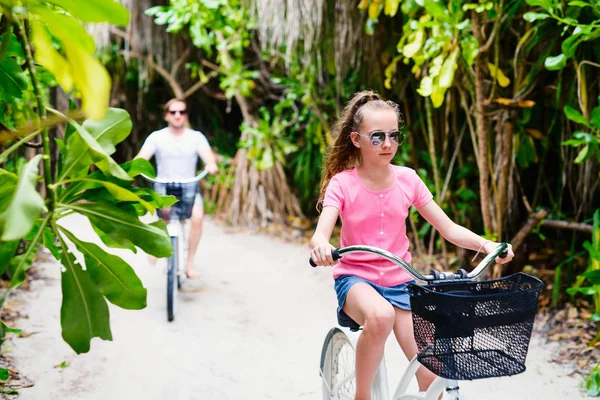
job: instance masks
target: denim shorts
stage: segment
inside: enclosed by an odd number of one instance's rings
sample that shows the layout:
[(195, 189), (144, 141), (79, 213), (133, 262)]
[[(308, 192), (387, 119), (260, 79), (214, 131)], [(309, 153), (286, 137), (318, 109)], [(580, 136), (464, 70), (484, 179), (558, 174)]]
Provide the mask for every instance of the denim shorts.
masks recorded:
[(341, 326), (357, 329), (360, 326), (342, 310), (346, 300), (347, 295), (351, 287), (355, 284), (361, 282), (367, 283), (372, 287), (384, 298), (392, 305), (401, 309), (411, 311), (409, 294), (407, 288), (413, 281), (406, 282), (397, 286), (387, 287), (378, 285), (359, 277), (351, 275), (343, 275), (335, 279), (334, 288), (336, 292), (338, 301), (338, 306), (337, 311), (338, 321)]
[[(154, 183), (154, 190), (161, 195), (174, 195), (179, 201), (170, 207), (171, 211), (170, 215), (172, 218), (187, 219), (191, 217), (193, 206), (198, 205), (201, 207), (203, 206), (203, 201), (199, 191), (199, 186), (197, 182), (191, 182), (193, 183), (174, 184), (158, 183)], [(160, 210), (158, 210), (159, 217), (162, 217)]]

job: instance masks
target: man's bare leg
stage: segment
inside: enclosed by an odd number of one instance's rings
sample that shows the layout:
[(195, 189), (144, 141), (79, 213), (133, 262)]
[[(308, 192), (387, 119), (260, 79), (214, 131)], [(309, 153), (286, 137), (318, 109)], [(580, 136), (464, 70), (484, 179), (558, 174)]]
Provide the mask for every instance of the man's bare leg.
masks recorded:
[(204, 215), (202, 206), (195, 204), (192, 209), (192, 215), (190, 219), (191, 224), (188, 245), (188, 257), (186, 267), (186, 273), (189, 279), (197, 278), (199, 275), (194, 265), (194, 259), (202, 233), (203, 215)]

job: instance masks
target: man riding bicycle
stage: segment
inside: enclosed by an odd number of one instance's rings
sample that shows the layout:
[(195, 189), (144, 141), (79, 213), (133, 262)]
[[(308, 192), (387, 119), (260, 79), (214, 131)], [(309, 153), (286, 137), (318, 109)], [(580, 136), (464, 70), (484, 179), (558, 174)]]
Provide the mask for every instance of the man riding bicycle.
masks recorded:
[[(146, 140), (136, 158), (143, 158), (148, 160), (155, 156), (157, 169), (157, 178), (163, 180), (171, 180), (175, 181), (192, 178), (196, 175), (198, 156), (203, 160), (209, 173), (215, 174), (218, 169), (215, 157), (205, 136), (200, 132), (188, 128), (187, 107), (186, 103), (180, 99), (172, 99), (166, 103), (164, 118), (168, 125), (167, 127), (151, 133)], [(188, 257), (185, 269), (187, 277), (191, 279), (197, 278), (198, 274), (194, 266), (194, 258), (201, 236), (204, 211), (202, 199), (197, 182), (181, 184), (182, 193), (180, 202), (183, 210), (184, 217), (190, 218), (191, 222), (189, 237)], [(167, 184), (161, 183), (154, 183), (154, 190), (162, 195), (167, 195)], [(171, 213), (170, 207), (159, 211), (159, 215), (168, 223)]]

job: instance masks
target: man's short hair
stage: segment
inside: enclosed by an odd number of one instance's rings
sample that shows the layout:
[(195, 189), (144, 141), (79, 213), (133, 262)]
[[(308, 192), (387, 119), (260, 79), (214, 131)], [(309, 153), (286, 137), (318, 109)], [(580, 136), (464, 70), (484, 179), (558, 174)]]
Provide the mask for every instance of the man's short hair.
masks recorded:
[(176, 98), (171, 98), (164, 106), (164, 112), (167, 113), (170, 109), (170, 108), (173, 104), (181, 102), (182, 103), (186, 105), (186, 109), (187, 107), (187, 106), (186, 102), (182, 99)]

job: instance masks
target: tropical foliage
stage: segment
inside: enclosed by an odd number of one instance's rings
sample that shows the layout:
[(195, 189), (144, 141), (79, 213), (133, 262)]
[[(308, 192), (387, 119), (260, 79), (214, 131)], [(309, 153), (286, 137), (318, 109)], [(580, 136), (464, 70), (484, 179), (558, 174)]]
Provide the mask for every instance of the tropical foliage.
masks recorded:
[[(26, 273), (42, 245), (64, 266), (61, 274), (62, 290), (61, 321), (63, 338), (77, 353), (88, 352), (92, 337), (111, 340), (108, 302), (126, 309), (138, 310), (146, 307), (146, 290), (132, 268), (125, 261), (68, 229), (63, 221), (74, 213), (85, 216), (105, 246), (129, 249), (135, 253), (138, 248), (157, 257), (169, 256), (172, 249), (163, 221), (148, 224), (141, 221), (138, 216), (172, 203), (172, 198), (161, 197), (151, 190), (132, 186), (135, 177), (142, 173), (153, 176), (153, 167), (146, 160), (136, 160), (120, 165), (111, 156), (119, 143), (126, 139), (132, 128), (131, 118), (125, 110), (109, 108), (110, 78), (104, 66), (94, 57), (95, 43), (84, 27), (84, 23), (107, 22), (120, 25), (128, 24), (128, 11), (117, 2), (106, 0), (76, 2), (64, 0), (40, 1), (0, 0), (2, 40), (0, 57), (2, 125), (0, 148), (0, 273), (8, 277), (11, 282), (0, 298), (0, 307), (13, 290), (24, 282)], [(68, 94), (71, 104), (66, 110), (58, 111), (49, 99), (60, 90)], [(2, 322), (2, 339), (9, 328)]]

